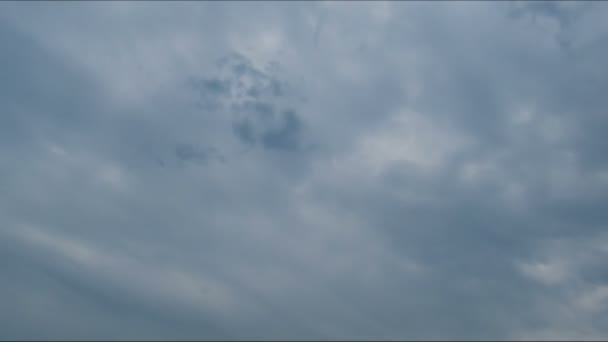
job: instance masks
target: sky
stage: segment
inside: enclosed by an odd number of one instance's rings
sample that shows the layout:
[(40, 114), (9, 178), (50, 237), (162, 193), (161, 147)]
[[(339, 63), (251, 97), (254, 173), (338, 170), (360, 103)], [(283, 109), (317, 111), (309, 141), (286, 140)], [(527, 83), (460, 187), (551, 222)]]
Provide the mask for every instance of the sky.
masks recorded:
[(219, 339), (223, 340), (450, 339), (608, 339), (608, 69), (608, 2), (122, 2), (5, 2), (0, 5), (0, 339)]

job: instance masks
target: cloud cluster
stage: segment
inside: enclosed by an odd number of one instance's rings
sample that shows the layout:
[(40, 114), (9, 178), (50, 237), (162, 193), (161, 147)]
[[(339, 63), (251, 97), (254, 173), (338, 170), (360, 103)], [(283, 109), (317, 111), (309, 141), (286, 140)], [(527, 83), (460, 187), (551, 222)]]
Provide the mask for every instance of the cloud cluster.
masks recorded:
[(608, 161), (606, 150), (608, 72), (603, 66), (608, 56), (608, 6), (598, 2), (401, 3), (397, 2), (225, 3), (122, 2), (80, 3), (0, 3), (0, 280), (0, 339), (605, 339), (608, 335), (608, 268), (602, 261), (608, 252)]

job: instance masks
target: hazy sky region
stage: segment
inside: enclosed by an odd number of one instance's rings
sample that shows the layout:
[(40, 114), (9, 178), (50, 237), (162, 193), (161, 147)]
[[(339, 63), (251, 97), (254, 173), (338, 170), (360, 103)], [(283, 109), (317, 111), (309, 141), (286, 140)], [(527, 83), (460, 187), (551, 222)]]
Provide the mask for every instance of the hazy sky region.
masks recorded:
[(608, 2), (108, 2), (0, 2), (0, 339), (608, 339)]

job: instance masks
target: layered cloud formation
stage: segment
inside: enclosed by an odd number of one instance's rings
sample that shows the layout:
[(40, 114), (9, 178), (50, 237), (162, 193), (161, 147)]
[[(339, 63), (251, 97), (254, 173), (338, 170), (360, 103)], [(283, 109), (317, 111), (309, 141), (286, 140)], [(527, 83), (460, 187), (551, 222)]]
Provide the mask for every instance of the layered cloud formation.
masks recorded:
[(608, 129), (608, 3), (580, 2), (204, 2), (0, 3), (0, 339), (607, 339), (608, 329)]

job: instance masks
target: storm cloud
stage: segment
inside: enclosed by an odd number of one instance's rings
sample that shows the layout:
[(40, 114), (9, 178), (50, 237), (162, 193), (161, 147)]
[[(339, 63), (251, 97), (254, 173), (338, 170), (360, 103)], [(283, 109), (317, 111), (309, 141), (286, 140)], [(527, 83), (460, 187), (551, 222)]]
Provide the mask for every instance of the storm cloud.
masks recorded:
[(608, 234), (608, 98), (604, 94), (608, 86), (608, 4), (601, 2), (1, 2), (0, 12), (0, 339), (608, 339)]

